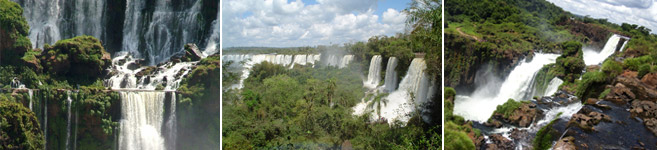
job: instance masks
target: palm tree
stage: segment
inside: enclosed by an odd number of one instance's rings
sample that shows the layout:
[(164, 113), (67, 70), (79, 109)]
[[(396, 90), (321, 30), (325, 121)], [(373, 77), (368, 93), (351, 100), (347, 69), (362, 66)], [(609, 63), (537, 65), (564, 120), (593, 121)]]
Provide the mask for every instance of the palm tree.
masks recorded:
[(387, 93), (383, 93), (385, 94), (380, 94), (375, 96), (375, 98), (371, 101), (373, 102), (368, 103), (367, 107), (371, 109), (376, 106), (375, 112), (376, 111), (379, 118), (381, 118), (380, 112), (381, 114), (381, 107), (383, 103), (383, 106), (386, 106), (388, 102), (388, 98), (383, 98), (389, 94)]

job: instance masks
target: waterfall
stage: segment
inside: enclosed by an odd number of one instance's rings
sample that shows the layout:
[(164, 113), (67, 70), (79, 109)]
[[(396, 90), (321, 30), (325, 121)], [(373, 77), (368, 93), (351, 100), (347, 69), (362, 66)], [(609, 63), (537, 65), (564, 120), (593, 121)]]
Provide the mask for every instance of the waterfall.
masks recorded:
[(554, 77), (549, 83), (545, 91), (545, 94), (542, 96), (550, 96), (557, 92), (560, 85), (563, 84), (563, 80), (559, 79), (560, 78)]
[(126, 53), (113, 59), (111, 67), (107, 69), (113, 72), (113, 76), (106, 80), (106, 85), (114, 89), (138, 89), (153, 90), (157, 89), (158, 85), (162, 85), (163, 90), (174, 90), (178, 88), (180, 83), (188, 73), (192, 70), (194, 65), (199, 62), (177, 62), (179, 63), (168, 62), (154, 68), (149, 68), (155, 70), (148, 74), (141, 74), (142, 78), (138, 79), (136, 76), (149, 67), (139, 67), (139, 60), (132, 58), (132, 56)]
[(426, 64), (423, 58), (414, 58), (412, 61), (408, 71), (406, 75), (399, 84), (399, 88), (386, 97), (384, 98), (388, 100), (388, 102), (385, 106), (381, 108), (381, 116), (388, 119), (390, 124), (392, 119), (397, 119), (403, 122), (407, 122), (410, 118), (406, 115), (411, 112), (415, 109), (415, 106), (419, 106), (427, 101), (428, 95), (430, 95), (429, 90), (431, 85), (430, 80), (428, 75), (425, 71), (426, 67)]
[(395, 69), (397, 65), (398, 61), (396, 57), (390, 57), (387, 64), (385, 76), (384, 82), (385, 80), (385, 85), (384, 85), (386, 92), (393, 92), (397, 87), (397, 73)]
[(124, 150), (149, 149), (164, 149), (164, 139), (161, 133), (161, 128), (163, 124), (163, 115), (165, 92), (120, 92), (121, 104), (121, 114), (122, 118), (120, 124), (119, 149)]
[[(147, 58), (151, 66), (167, 60), (175, 54), (183, 51), (184, 43), (195, 43), (206, 47), (205, 54), (216, 53), (219, 43), (219, 13), (218, 6), (215, 14), (213, 6), (205, 6), (202, 0), (175, 1), (167, 0), (153, 0), (149, 1), (137, 0), (121, 0), (117, 1), (95, 0), (13, 0), (24, 8), (23, 16), (27, 19), (30, 28), (28, 37), (32, 42), (34, 48), (40, 48), (47, 44), (52, 44), (62, 39), (83, 35), (91, 35), (101, 40), (108, 51), (113, 52), (123, 51), (132, 52), (139, 58)], [(212, 9), (213, 13), (202, 15), (208, 10)]]
[(29, 101), (29, 108), (32, 112), (33, 110), (33, 91), (32, 89), (28, 89)]
[(621, 38), (623, 38), (619, 35), (615, 34), (610, 37), (605, 45), (602, 50), (598, 52), (594, 50), (587, 48), (583, 49), (583, 53), (584, 61), (587, 66), (590, 65), (598, 65), (602, 63), (605, 59), (614, 53)]
[(342, 68), (347, 67), (349, 63), (353, 60), (353, 55), (344, 55), (340, 62), (339, 66), (337, 67)]
[(364, 86), (371, 89), (375, 88), (378, 86), (380, 79), (381, 81), (380, 77), (381, 63), (382, 59), (380, 55), (376, 55), (372, 57), (369, 68), (368, 77), (366, 81), (364, 82)]
[[(209, 39), (208, 43), (204, 51), (203, 50), (204, 55), (208, 56), (213, 54), (217, 53), (219, 49), (220, 37), (220, 21), (219, 23), (220, 15), (220, 11), (217, 11), (217, 14), (216, 18), (217, 18), (213, 23), (213, 28), (212, 34)], [(216, 8), (220, 8), (220, 6), (219, 6)]]
[(176, 143), (177, 128), (176, 107), (176, 92), (171, 92), (171, 93), (170, 114), (167, 122), (166, 125), (168, 129), (168, 134), (167, 141), (169, 149), (175, 149)]
[(559, 55), (557, 54), (546, 54), (536, 53), (531, 62), (527, 62), (524, 60), (520, 61), (520, 64), (514, 68), (502, 83), (498, 85), (493, 82), (487, 82), (486, 85), (478, 85), (474, 92), (470, 95), (457, 95), (455, 100), (454, 113), (464, 117), (467, 120), (471, 120), (485, 122), (489, 118), (496, 108), (496, 106), (505, 103), (509, 98), (513, 98), (515, 100), (519, 100), (526, 99), (533, 89), (531, 86), (533, 84), (534, 78), (538, 71), (545, 65), (550, 63), (554, 63)]
[(70, 149), (69, 142), (70, 144), (71, 127), (71, 108), (72, 100), (70, 96), (70, 91), (67, 91), (67, 116), (68, 114), (67, 121), (67, 130), (66, 143), (65, 145), (67, 150)]
[[(243, 81), (248, 77), (250, 73), (250, 69), (255, 65), (266, 61), (271, 63), (286, 66), (292, 69), (296, 64), (303, 65), (312, 64), (314, 68), (316, 61), (320, 60), (321, 54), (296, 55), (281, 55), (267, 54), (263, 54), (249, 55), (242, 54), (238, 55), (222, 55), (222, 62), (234, 61), (233, 65), (241, 68), (242, 75), (240, 77), (239, 83), (228, 88), (231, 89), (241, 89), (243, 86)], [(326, 64), (337, 64), (337, 59), (332, 62), (330, 61)], [(331, 55), (330, 60), (337, 57)], [(349, 55), (350, 58), (346, 59), (352, 59), (354, 55)], [(245, 64), (240, 64), (243, 60)]]

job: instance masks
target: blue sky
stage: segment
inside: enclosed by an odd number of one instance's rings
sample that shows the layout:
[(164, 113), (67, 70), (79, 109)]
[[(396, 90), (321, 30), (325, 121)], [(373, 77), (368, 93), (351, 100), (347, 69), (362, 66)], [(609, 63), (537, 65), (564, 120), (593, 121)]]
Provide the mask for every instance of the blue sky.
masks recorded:
[(333, 44), (340, 44), (348, 42), (364, 41), (375, 35), (393, 35), (397, 33), (406, 31), (405, 21), (406, 15), (400, 11), (408, 7), (411, 0), (227, 0), (223, 2), (222, 15), (222, 47), (256, 46), (279, 47), (311, 46)]

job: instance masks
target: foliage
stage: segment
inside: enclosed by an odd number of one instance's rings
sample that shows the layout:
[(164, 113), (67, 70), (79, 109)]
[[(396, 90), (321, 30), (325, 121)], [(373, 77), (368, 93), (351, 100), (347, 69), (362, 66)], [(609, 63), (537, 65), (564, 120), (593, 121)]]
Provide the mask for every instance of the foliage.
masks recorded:
[(19, 103), (6, 100), (2, 100), (4, 96), (0, 96), (0, 114), (2, 114), (0, 117), (0, 149), (43, 149), (45, 144), (44, 137), (43, 133), (42, 133), (37, 119), (34, 114), (30, 110)]
[(586, 99), (590, 97), (595, 97), (599, 95), (592, 95), (590, 94), (601, 92), (604, 86), (600, 86), (607, 82), (609, 77), (603, 72), (596, 71), (594, 72), (588, 72), (583, 75), (581, 80), (575, 81), (576, 87), (577, 85), (575, 95), (579, 97), (581, 99)]
[(44, 51), (41, 57), (41, 64), (46, 67), (46, 71), (57, 76), (61, 76), (74, 83), (79, 83), (88, 84), (96, 81), (107, 67), (109, 67), (110, 63), (109, 53), (107, 53), (98, 39), (90, 36), (80, 36), (69, 39), (61, 40), (57, 42), (52, 46), (45, 46)]
[(178, 101), (176, 106), (178, 122), (178, 140), (177, 144), (178, 149), (186, 148), (189, 149), (217, 149), (219, 145), (220, 125), (220, 99), (221, 83), (220, 75), (221, 63), (219, 55), (212, 55), (201, 60), (197, 65), (183, 80), (180, 87), (176, 90), (181, 94), (176, 98)]
[(445, 149), (450, 150), (471, 150), (475, 149), (475, 146), (473, 142), (464, 131), (460, 131), (460, 127), (452, 122), (447, 122), (446, 126), (445, 127)]
[(645, 56), (642, 56), (634, 58), (628, 58), (623, 61), (623, 68), (635, 71), (638, 71), (640, 66), (643, 64), (652, 63), (654, 62), (652, 57), (648, 55), (643, 55)]
[(516, 101), (512, 99), (508, 99), (504, 104), (500, 105), (497, 106), (496, 109), (493, 114), (502, 114), (505, 116), (503, 117), (508, 117), (513, 114), (513, 112), (521, 106), (526, 103), (530, 103), (530, 101)]
[(649, 64), (644, 64), (640, 66), (638, 72), (638, 78), (643, 78), (644, 75), (651, 72), (651, 65)]
[(20, 6), (20, 5), (14, 2), (7, 0), (0, 0), (0, 28), (8, 32), (16, 32), (18, 36), (19, 35), (25, 36), (28, 34), (29, 28), (26, 19), (22, 16), (23, 10)]
[(554, 141), (553, 132), (557, 132), (552, 128), (553, 125), (559, 118), (552, 120), (550, 123), (542, 127), (541, 128), (536, 134), (536, 136), (532, 142), (534, 149), (539, 150), (546, 150), (551, 148), (552, 146), (552, 141)]

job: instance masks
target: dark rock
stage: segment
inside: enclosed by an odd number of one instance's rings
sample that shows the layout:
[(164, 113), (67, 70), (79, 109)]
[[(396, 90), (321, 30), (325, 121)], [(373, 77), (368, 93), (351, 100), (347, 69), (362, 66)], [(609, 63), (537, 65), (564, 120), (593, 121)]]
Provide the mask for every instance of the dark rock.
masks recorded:
[(500, 149), (501, 150), (515, 149), (515, 144), (510, 140), (506, 138), (499, 134), (494, 134), (488, 137), (490, 138), (491, 143), (487, 144), (487, 149), (494, 150)]
[(191, 44), (187, 44), (183, 47), (185, 47), (185, 55), (180, 59), (183, 61), (198, 61), (202, 58), (203, 54), (199, 51), (197, 46), (194, 44), (193, 44), (189, 43)]
[(513, 140), (519, 141), (525, 139), (529, 137), (529, 134), (527, 130), (521, 130), (517, 128), (513, 128), (515, 129), (512, 129), (510, 136), (510, 138), (515, 139)]
[(575, 141), (575, 138), (571, 136), (569, 136), (560, 140), (555, 144), (554, 149), (555, 150), (575, 150), (576, 148), (574, 141)]

